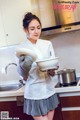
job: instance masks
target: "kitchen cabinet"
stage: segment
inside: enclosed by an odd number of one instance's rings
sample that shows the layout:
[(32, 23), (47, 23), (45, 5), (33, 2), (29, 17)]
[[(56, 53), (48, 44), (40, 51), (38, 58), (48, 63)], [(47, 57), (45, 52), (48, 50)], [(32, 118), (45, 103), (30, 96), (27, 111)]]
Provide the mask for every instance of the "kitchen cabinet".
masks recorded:
[[(1, 112), (4, 117), (4, 114), (6, 118), (6, 116), (10, 116), (8, 117), (12, 119), (10, 120), (14, 120), (15, 117), (15, 120), (19, 120), (17, 119), (22, 120), (32, 120), (34, 119), (30, 116), (23, 113), (23, 106), (18, 106), (16, 101), (6, 101), (4, 102), (0, 102), (0, 114)], [(8, 115), (4, 113), (9, 113), (9, 115)], [(2, 116), (1, 115), (1, 117), (2, 117)], [(1, 118), (0, 117), (0, 119), (1, 119)]]
[[(33, 120), (33, 118), (29, 115), (25, 115), (27, 114), (23, 113), (23, 100), (24, 100), (23, 96), (17, 96), (19, 97), (15, 97), (17, 98), (16, 101), (0, 101), (0, 113), (1, 113), (6, 116), (8, 116), (10, 116), (8, 117), (12, 119), (13, 117), (13, 120), (14, 120), (14, 118), (18, 119), (19, 117), (19, 120)], [(59, 103), (59, 106), (56, 108), (54, 118), (53, 120), (62, 120), (61, 111), (61, 107)], [(10, 113), (7, 115), (6, 114), (6, 113)], [(1, 115), (0, 117), (2, 117)]]
[(25, 1), (27, 0), (20, 0), (22, 1), (18, 0), (0, 0), (0, 46), (12, 45), (17, 44), (24, 40), (25, 40), (25, 33), (23, 31), (22, 20), (26, 12), (31, 11), (31, 1), (29, 0)]
[(6, 44), (6, 40), (4, 32), (4, 28), (2, 20), (1, 11), (1, 3), (0, 5), (0, 46), (5, 46)]
[(79, 120), (80, 118), (80, 96), (68, 96), (64, 97), (60, 97), (61, 102), (62, 116), (63, 120)]
[(64, 120), (62, 118), (61, 105), (60, 103), (59, 105), (55, 110), (55, 112), (53, 120)]
[(32, 9), (33, 13), (37, 15), (40, 19), (42, 24), (42, 28), (44, 28), (51, 27), (56, 25), (54, 13), (53, 6), (52, 7), (53, 1), (51, 0), (42, 0), (44, 1), (40, 0), (31, 0), (32, 6), (33, 4)]

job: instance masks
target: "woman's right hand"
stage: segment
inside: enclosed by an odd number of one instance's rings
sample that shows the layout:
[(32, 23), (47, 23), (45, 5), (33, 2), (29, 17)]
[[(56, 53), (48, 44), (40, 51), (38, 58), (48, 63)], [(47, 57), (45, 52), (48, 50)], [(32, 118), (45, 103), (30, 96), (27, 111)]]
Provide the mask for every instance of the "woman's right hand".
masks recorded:
[(18, 69), (20, 69), (18, 71), (19, 73), (23, 78), (25, 81), (27, 79), (29, 71), (30, 71), (33, 61), (32, 57), (30, 56), (23, 56), (25, 55), (19, 57), (19, 65)]

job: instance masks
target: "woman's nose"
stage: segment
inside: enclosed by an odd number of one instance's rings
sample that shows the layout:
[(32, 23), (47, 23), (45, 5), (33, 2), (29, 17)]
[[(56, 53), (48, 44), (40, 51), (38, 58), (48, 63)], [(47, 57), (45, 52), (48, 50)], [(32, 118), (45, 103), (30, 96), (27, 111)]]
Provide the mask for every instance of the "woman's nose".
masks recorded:
[(35, 29), (35, 33), (38, 33), (38, 29)]

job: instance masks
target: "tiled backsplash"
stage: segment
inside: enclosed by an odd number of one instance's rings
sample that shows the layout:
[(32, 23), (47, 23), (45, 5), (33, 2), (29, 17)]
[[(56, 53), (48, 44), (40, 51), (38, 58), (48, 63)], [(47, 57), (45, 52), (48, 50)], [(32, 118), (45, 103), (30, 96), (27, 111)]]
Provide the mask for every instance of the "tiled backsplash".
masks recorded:
[[(21, 79), (17, 71), (17, 66), (16, 66), (13, 64), (12, 64), (8, 66), (9, 62), (10, 63), (14, 63), (18, 64), (18, 59), (15, 54), (15, 50), (16, 46), (7, 46), (9, 47), (4, 47), (0, 48), (0, 85), (4, 84), (19, 83), (17, 82)], [(7, 68), (7, 74), (5, 70), (5, 69), (7, 65), (8, 67)]]

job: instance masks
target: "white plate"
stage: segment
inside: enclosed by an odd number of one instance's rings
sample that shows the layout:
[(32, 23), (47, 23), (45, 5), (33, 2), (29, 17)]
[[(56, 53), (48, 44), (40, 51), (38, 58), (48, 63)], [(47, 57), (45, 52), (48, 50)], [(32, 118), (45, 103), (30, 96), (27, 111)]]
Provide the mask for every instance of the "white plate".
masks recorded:
[(35, 61), (37, 58), (37, 54), (33, 51), (29, 49), (25, 48), (18, 48), (16, 51), (16, 56), (18, 57), (22, 55), (30, 55)]
[(58, 66), (53, 66), (55, 67), (51, 66), (53, 67), (47, 67), (39, 69), (42, 71), (53, 69), (58, 69)]

